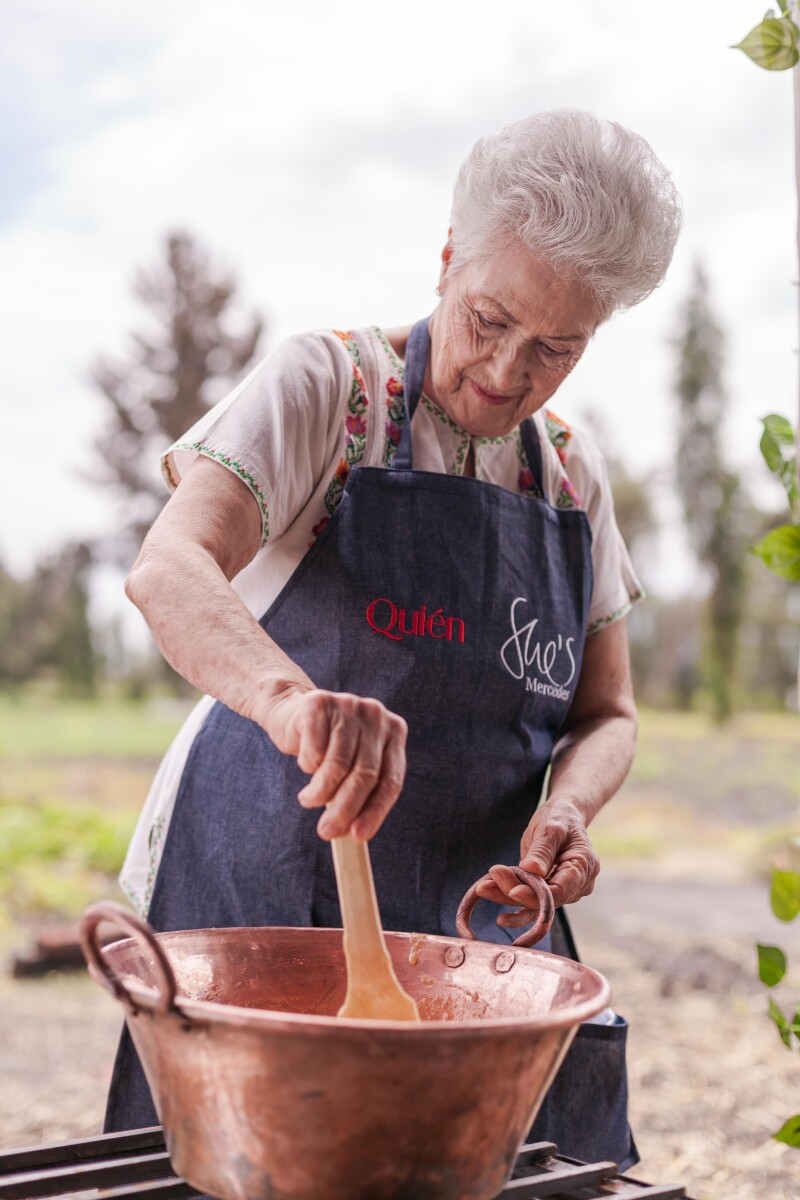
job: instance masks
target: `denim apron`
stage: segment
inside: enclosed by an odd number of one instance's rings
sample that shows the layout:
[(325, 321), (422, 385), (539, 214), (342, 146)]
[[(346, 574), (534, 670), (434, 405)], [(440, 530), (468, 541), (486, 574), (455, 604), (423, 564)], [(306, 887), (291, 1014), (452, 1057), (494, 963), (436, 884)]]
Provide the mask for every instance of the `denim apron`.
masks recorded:
[[(411, 428), (430, 349), (427, 319), (415, 325), (409, 340), (404, 379), (405, 420), (392, 468), (352, 467), (339, 506), (260, 624), (320, 688), (375, 697), (408, 722), (407, 771), (402, 794), (369, 847), (384, 928), (455, 936), (455, 910), (468, 887), (494, 863), (518, 863), (521, 837), (539, 801), (551, 755), (579, 678), (592, 585), (591, 532), (584, 512), (564, 510), (476, 479), (414, 470)], [(330, 846), (315, 833), (320, 811), (302, 809), (295, 797), (308, 780), (294, 758), (280, 753), (261, 728), (217, 701), (197, 736), (185, 764), (148, 915), (156, 930), (240, 926), (342, 926)], [(562, 1087), (557, 1104), (548, 1099), (532, 1133), (576, 1157), (633, 1162), (627, 1118), (623, 1027), (584, 1026), (593, 1046), (571, 1071), (568, 1057), (553, 1088)], [(155, 1112), (131, 1043), (124, 1035), (114, 1073), (107, 1117), (109, 1131), (151, 1124)], [(506, 942), (517, 936), (496, 925), (498, 906), (481, 900), (471, 926), (483, 941)], [(532, 419), (520, 426), (528, 467), (541, 486), (541, 449)], [(595, 1051), (608, 1041), (616, 1061)]]

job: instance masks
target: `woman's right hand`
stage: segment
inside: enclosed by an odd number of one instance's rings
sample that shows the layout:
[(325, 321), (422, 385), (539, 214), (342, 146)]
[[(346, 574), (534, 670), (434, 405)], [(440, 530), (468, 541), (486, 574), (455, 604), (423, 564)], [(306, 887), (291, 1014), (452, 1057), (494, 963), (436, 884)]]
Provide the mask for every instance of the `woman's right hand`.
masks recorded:
[(349, 833), (365, 842), (375, 835), (400, 793), (405, 779), (407, 723), (377, 700), (344, 693), (326, 691), (292, 681), (271, 697), (259, 722), (281, 752), (296, 756), (300, 768), (313, 776), (298, 795), (299, 802), (307, 808), (326, 807), (316, 829), (326, 841)]

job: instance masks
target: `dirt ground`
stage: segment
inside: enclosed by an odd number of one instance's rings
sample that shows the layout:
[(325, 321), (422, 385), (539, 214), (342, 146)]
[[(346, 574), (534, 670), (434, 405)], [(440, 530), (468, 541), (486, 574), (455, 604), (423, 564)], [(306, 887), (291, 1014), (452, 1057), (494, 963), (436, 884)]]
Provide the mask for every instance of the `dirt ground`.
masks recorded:
[[(761, 884), (706, 884), (712, 893), (692, 895), (685, 882), (609, 873), (593, 897), (575, 910), (575, 922), (584, 959), (608, 975), (614, 987), (614, 1006), (630, 1020), (631, 1120), (643, 1159), (635, 1174), (652, 1182), (680, 1182), (696, 1200), (796, 1200), (800, 1193), (800, 1154), (771, 1140), (770, 1134), (800, 1108), (800, 1061), (784, 1049), (765, 1014), (766, 996), (755, 976), (754, 939), (778, 941), (800, 959), (800, 930), (778, 924), (768, 911)], [(7, 975), (0, 977), (0, 1144), (10, 1146), (89, 1135), (99, 1129), (119, 1026), (116, 1004), (83, 975), (55, 975), (38, 981), (14, 981)], [(699, 929), (698, 913), (706, 908), (723, 928)]]
[[(590, 828), (603, 865), (595, 894), (570, 910), (583, 959), (609, 976), (614, 992), (614, 1007), (630, 1020), (631, 1120), (642, 1157), (637, 1175), (652, 1182), (683, 1184), (694, 1200), (800, 1200), (800, 1152), (775, 1143), (769, 1135), (800, 1110), (800, 1055), (786, 1051), (766, 1014), (768, 995), (757, 979), (755, 943), (782, 945), (793, 967), (783, 1003), (787, 1011), (800, 1000), (800, 920), (784, 925), (769, 912), (768, 864), (800, 869), (800, 776), (797, 770), (797, 718), (744, 717), (722, 731), (694, 717), (646, 713), (636, 762), (629, 782)], [(16, 983), (0, 968), (0, 1147), (89, 1135), (99, 1130), (121, 1020), (115, 1003), (83, 974)], [(5, 764), (0, 794), (76, 796), (103, 805), (139, 803), (153, 766), (142, 760), (123, 768), (90, 758), (33, 761), (28, 754)], [(23, 934), (0, 939), (0, 954), (25, 942)], [(76, 734), (70, 728), (61, 740), (72, 747)]]

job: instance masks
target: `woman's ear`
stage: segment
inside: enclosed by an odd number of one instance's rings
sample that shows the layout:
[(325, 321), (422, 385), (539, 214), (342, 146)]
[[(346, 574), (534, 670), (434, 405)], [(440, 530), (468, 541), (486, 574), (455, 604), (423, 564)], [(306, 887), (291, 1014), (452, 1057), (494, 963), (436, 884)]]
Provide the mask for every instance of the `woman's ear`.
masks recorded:
[(448, 271), (453, 252), (452, 239), (452, 227), (448, 231), (448, 237), (441, 254), (441, 266), (439, 282), (437, 289), (437, 293), (441, 295)]

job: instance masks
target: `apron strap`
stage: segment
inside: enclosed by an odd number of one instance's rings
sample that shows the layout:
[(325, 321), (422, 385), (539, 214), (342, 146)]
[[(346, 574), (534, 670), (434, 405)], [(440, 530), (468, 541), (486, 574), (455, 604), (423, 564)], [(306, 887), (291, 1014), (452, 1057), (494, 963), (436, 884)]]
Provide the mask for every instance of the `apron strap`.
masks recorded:
[(421, 394), (430, 348), (429, 318), (425, 318), (414, 325), (409, 336), (406, 352), (404, 375), (404, 397), (405, 415), (399, 444), (392, 463), (392, 470), (413, 470), (413, 459), (411, 422)]
[(520, 431), (524, 450), (533, 479), (544, 495), (544, 486), (542, 464), (541, 446), (539, 436), (532, 416), (520, 422)]
[[(411, 423), (421, 395), (430, 348), (429, 318), (425, 318), (414, 325), (409, 336), (406, 352), (404, 374), (404, 399), (405, 415), (400, 440), (391, 466), (393, 470), (413, 470), (413, 455)], [(524, 451), (535, 483), (543, 489), (541, 448), (538, 433), (531, 417), (520, 423), (520, 429)]]

